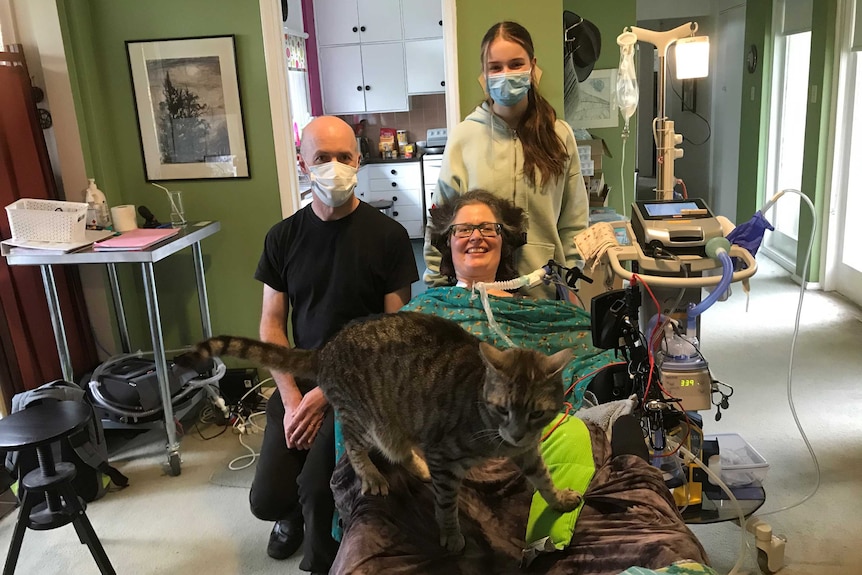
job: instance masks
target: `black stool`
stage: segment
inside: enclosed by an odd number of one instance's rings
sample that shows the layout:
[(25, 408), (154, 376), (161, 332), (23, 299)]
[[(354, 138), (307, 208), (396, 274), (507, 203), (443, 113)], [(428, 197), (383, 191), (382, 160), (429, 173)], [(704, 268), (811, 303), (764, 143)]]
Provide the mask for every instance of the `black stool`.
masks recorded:
[(85, 506), (75, 493), (71, 483), (76, 474), (75, 465), (65, 462), (55, 462), (50, 444), (75, 432), (87, 425), (92, 412), (88, 406), (77, 402), (59, 401), (36, 405), (10, 415), (0, 420), (0, 449), (11, 451), (36, 448), (40, 467), (26, 474), (19, 484), (19, 493), (23, 493), (18, 517), (4, 567), (3, 575), (12, 575), (15, 570), (26, 528), (37, 530), (48, 530), (72, 523), (81, 542), (88, 546), (102, 574), (116, 574), (96, 534), (85, 513)]

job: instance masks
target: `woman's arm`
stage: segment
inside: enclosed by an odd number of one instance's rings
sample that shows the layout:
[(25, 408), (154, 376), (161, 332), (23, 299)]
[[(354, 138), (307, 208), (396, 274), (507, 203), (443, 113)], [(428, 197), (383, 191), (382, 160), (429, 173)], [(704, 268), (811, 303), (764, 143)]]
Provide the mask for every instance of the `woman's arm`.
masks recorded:
[(579, 256), (573, 240), (574, 236), (588, 227), (589, 219), (589, 198), (581, 171), (581, 167), (577, 150), (577, 144), (571, 130), (566, 123), (557, 120), (558, 127), (562, 124), (566, 133), (565, 141), (567, 150), (570, 154), (569, 169), (564, 175), (565, 179), (560, 214), (557, 226), (566, 259), (566, 266), (574, 266)]

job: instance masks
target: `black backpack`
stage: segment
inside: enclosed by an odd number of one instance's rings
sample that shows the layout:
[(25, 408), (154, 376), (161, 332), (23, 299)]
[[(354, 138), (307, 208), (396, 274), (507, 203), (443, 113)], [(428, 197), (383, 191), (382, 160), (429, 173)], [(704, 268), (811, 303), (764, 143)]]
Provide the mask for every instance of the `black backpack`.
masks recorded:
[[(78, 496), (88, 502), (96, 500), (107, 492), (108, 477), (116, 486), (123, 487), (128, 485), (128, 478), (108, 463), (108, 452), (101, 420), (94, 412), (87, 425), (79, 431), (54, 443), (52, 449), (56, 460), (74, 463), (77, 472), (72, 484)], [(83, 389), (76, 384), (61, 380), (54, 380), (35, 389), (16, 394), (12, 399), (12, 413), (46, 402), (55, 401), (75, 401), (84, 403), (92, 410), (92, 406)], [(30, 471), (39, 466), (35, 449), (7, 453), (6, 467), (10, 474), (19, 481)]]

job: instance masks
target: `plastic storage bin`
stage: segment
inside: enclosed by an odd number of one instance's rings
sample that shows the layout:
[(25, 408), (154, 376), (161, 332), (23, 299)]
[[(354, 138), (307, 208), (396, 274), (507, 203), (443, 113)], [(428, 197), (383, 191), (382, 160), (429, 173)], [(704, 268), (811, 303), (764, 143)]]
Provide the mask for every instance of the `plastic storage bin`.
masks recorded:
[(13, 239), (20, 241), (36, 241), (70, 243), (85, 241), (86, 233), (86, 221), (88, 204), (84, 203), (24, 198), (6, 206), (6, 209)]
[(769, 463), (749, 444), (738, 434), (731, 433), (729, 434), (718, 434), (705, 436), (706, 440), (718, 440), (720, 460), (720, 478), (730, 487), (748, 485), (759, 485), (766, 476), (769, 468)]

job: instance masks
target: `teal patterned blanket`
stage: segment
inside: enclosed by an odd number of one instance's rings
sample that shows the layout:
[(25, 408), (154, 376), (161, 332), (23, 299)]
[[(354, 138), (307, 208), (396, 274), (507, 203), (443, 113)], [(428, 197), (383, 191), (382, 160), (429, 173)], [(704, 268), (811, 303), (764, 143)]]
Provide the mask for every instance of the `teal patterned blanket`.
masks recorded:
[[(597, 349), (592, 344), (590, 315), (582, 309), (561, 301), (488, 296), (493, 316), (503, 332), (518, 346), (551, 354), (566, 348), (575, 349), (575, 358), (564, 371), (563, 378), (567, 389), (576, 383), (573, 391), (566, 396), (575, 410), (580, 407), (585, 389), (590, 379), (589, 374), (615, 361), (614, 352)], [(468, 332), (501, 349), (505, 349), (509, 345), (491, 328), (480, 298), (469, 290), (457, 287), (432, 288), (414, 298), (401, 310), (426, 313), (452, 320), (460, 324)]]

